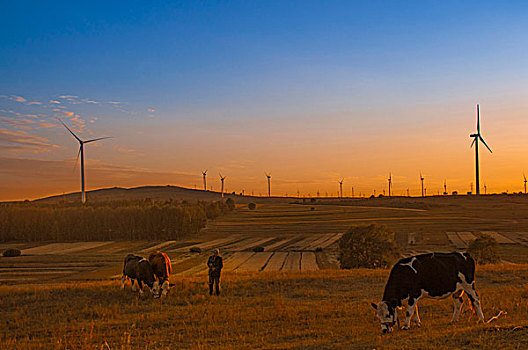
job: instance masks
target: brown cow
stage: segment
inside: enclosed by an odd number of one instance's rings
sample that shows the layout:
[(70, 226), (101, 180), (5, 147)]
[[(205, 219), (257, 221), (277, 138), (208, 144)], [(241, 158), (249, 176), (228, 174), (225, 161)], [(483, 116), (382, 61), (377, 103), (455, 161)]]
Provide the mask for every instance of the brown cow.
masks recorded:
[(169, 280), (172, 269), (170, 259), (166, 254), (160, 251), (156, 251), (151, 253), (148, 259), (152, 267), (154, 275), (156, 276), (159, 282), (159, 286), (162, 288), (156, 291), (155, 297), (165, 296), (168, 293), (170, 285), (169, 284)]

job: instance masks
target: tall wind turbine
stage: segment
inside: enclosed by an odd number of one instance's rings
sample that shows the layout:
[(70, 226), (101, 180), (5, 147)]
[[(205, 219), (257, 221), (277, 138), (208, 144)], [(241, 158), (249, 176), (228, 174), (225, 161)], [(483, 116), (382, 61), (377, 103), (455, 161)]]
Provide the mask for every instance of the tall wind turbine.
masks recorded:
[(527, 183), (528, 181), (524, 173), (523, 172), (524, 182), (524, 192), (526, 195), (527, 191)]
[(220, 172), (219, 174), (221, 182), (221, 195), (222, 199), (224, 196), (224, 181), (226, 177), (227, 176), (222, 176), (222, 175)]
[(339, 181), (340, 189), (340, 197), (342, 200), (343, 196), (343, 186), (344, 178), (343, 178)]
[(442, 194), (447, 195), (448, 194), (447, 191), (447, 184), (445, 179), (444, 181), (444, 193)]
[(80, 146), (77, 158), (78, 161), (80, 155), (81, 185), (81, 202), (84, 204), (86, 201), (85, 188), (85, 184), (84, 161), (84, 145), (88, 143), (110, 138), (111, 137), (102, 137), (88, 140), (84, 141), (82, 140), (69, 128), (66, 125), (63, 121), (59, 119), (61, 123), (72, 135), (79, 143)]
[(391, 173), (389, 173), (388, 184), (388, 195), (390, 198), (391, 194), (392, 182), (392, 178)]
[(203, 180), (204, 190), (205, 191), (207, 191), (206, 181), (207, 169), (204, 171), (202, 171)]
[(271, 173), (265, 173), (266, 177), (267, 177), (268, 189), (268, 197), (271, 197)]
[(488, 145), (486, 143), (482, 137), (480, 131), (480, 123), (479, 108), (479, 104), (477, 104), (477, 133), (471, 134), (470, 137), (474, 138), (472, 144), (471, 142), (471, 146), (472, 148), (474, 144), (475, 146), (475, 161), (476, 167), (475, 165), (476, 175), (476, 194), (478, 195), (480, 194), (479, 173), (479, 140), (485, 145), (488, 150), (492, 153), (492, 151)]
[(421, 196), (424, 197), (424, 176), (423, 178), (421, 171), (420, 173), (421, 189)]

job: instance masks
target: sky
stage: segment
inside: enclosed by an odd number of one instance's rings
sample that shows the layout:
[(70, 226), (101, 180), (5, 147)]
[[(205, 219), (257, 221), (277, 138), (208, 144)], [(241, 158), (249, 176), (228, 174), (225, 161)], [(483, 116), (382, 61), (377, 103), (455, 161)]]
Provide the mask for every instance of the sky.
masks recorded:
[(170, 185), (202, 188), (201, 171), (208, 169), (208, 189), (220, 190), (219, 172), (226, 177), (226, 190), (258, 195), (267, 193), (266, 173), (272, 172), (272, 195), (336, 195), (342, 178), (344, 195), (382, 194), (392, 173), (394, 194), (420, 195), (420, 172), (424, 175), (428, 195), (442, 192), (445, 179), (448, 191), (466, 193), (474, 182), (474, 152), (469, 135), (476, 129), (476, 104), (480, 103), (482, 135), (493, 151), (493, 155), (481, 147), (481, 184), (488, 193), (523, 191), (523, 172), (528, 173), (528, 3), (521, 1), (496, 2), (492, 1), (187, 1), (161, 4), (141, 1), (40, 2), (42, 1), (4, 1), (0, 15), (0, 200), (20, 200), (79, 191), (78, 143), (58, 121), (60, 117), (80, 138), (113, 137), (85, 145), (87, 190), (113, 186)]

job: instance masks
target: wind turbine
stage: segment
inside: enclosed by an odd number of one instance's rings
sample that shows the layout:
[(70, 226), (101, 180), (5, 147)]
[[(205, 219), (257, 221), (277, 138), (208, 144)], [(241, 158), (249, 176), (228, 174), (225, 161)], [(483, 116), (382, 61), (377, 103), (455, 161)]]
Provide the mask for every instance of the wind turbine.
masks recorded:
[(391, 194), (392, 182), (392, 178), (391, 173), (389, 173), (388, 184), (388, 195), (390, 198)]
[(447, 195), (447, 187), (446, 180), (444, 180), (444, 193), (442, 194)]
[(67, 127), (65, 123), (60, 119), (59, 120), (61, 123), (72, 135), (79, 143), (80, 146), (76, 162), (79, 158), (80, 154), (81, 180), (81, 201), (83, 204), (86, 202), (85, 187), (85, 183), (84, 162), (84, 146), (85, 144), (105, 139), (112, 138), (110, 137), (102, 137), (88, 140), (84, 141), (79, 138), (71, 129)]
[(482, 137), (480, 133), (480, 123), (479, 108), (479, 104), (477, 104), (477, 133), (472, 134), (469, 136), (473, 138), (473, 143), (472, 141), (471, 146), (472, 148), (474, 144), (475, 146), (475, 161), (476, 167), (475, 165), (476, 175), (476, 194), (478, 195), (480, 194), (479, 173), (479, 139), (485, 145), (488, 150), (492, 153), (492, 151), (488, 145), (486, 143)]
[(207, 169), (204, 171), (202, 171), (203, 181), (204, 187), (204, 191), (207, 191), (206, 181)]
[(526, 195), (527, 191), (527, 184), (528, 180), (527, 180), (525, 175), (523, 172), (524, 182), (524, 192)]
[(221, 195), (222, 199), (224, 196), (224, 181), (226, 177), (227, 176), (222, 176), (222, 175), (220, 172), (219, 174), (221, 182)]
[(268, 197), (271, 197), (271, 173), (265, 173), (266, 177), (267, 177), (268, 187)]
[(420, 173), (421, 189), (421, 194), (423, 198), (424, 196), (424, 176), (423, 178), (421, 171)]
[(342, 200), (343, 196), (343, 186), (344, 178), (343, 178), (339, 181), (340, 189), (340, 197)]

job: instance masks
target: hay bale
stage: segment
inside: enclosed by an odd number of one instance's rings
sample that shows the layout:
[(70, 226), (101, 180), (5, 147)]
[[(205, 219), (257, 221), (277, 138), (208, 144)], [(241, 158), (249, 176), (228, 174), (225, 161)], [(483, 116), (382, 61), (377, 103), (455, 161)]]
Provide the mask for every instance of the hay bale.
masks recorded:
[(5, 257), (16, 257), (21, 255), (21, 251), (19, 249), (11, 248), (9, 249), (7, 249), (1, 254)]
[(256, 204), (254, 203), (249, 203), (248, 206), (249, 209), (252, 210), (256, 209)]

